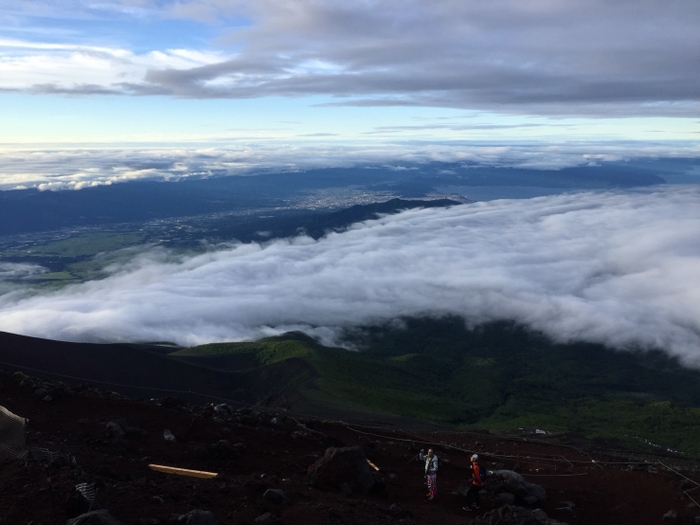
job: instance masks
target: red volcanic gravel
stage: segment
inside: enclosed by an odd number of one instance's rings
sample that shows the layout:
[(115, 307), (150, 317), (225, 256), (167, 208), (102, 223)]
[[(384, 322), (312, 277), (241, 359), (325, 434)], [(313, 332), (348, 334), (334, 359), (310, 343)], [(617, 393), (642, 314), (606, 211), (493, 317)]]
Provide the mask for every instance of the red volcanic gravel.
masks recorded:
[[(5, 459), (0, 461), (0, 524), (64, 524), (70, 511), (68, 501), (77, 482), (97, 483), (96, 503), (126, 525), (175, 523), (177, 517), (196, 509), (211, 511), (220, 524), (253, 524), (257, 518), (269, 512), (272, 518), (264, 523), (305, 524), (463, 524), (501, 505), (493, 497), (483, 498), (483, 506), (473, 517), (465, 512), (459, 491), (469, 476), (469, 451), (480, 452), (485, 468), (517, 470), (529, 482), (543, 485), (549, 497), (542, 508), (550, 518), (574, 525), (658, 525), (662, 523), (691, 524), (700, 511), (684, 493), (695, 485), (658, 464), (660, 460), (692, 479), (699, 479), (694, 462), (683, 458), (642, 457), (632, 452), (602, 448), (600, 444), (578, 440), (576, 447), (468, 433), (348, 427), (339, 422), (318, 422), (283, 413), (259, 413), (249, 410), (215, 413), (212, 408), (196, 407), (173, 400), (135, 401), (87, 387), (79, 388), (48, 382), (44, 386), (55, 398), (48, 402), (34, 394), (39, 380), (0, 373), (0, 404), (31, 421), (27, 428), (30, 445), (75, 457), (75, 465), (59, 461), (54, 465)], [(321, 490), (307, 484), (307, 468), (330, 446), (361, 446), (369, 459), (381, 469), (376, 478), (383, 478), (387, 488), (380, 494), (347, 494), (336, 488)], [(411, 460), (420, 448), (433, 447), (441, 460), (436, 500), (426, 502), (421, 462)], [(149, 462), (220, 473), (215, 479), (199, 479), (165, 474), (148, 469)], [(135, 431), (116, 441), (105, 432), (109, 421), (126, 420)], [(281, 506), (267, 501), (262, 496), (268, 488), (283, 490), (289, 502)], [(396, 503), (405, 513), (396, 518), (388, 511)], [(165, 441), (163, 430), (169, 429), (178, 441)], [(674, 521), (664, 521), (663, 516), (672, 509), (677, 515)], [(627, 463), (649, 461), (649, 465)]]

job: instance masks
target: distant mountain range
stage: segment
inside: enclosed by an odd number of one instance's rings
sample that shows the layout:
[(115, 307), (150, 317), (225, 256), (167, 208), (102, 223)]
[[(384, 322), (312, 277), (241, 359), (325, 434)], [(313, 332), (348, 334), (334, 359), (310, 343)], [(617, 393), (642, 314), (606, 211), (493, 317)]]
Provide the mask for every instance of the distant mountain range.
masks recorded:
[(75, 227), (100, 226), (220, 213), (258, 210), (342, 208), (356, 203), (363, 194), (371, 200), (385, 200), (392, 197), (420, 199), (435, 193), (449, 193), (449, 188), (465, 189), (468, 197), (468, 187), (543, 187), (561, 191), (580, 189), (602, 189), (662, 184), (666, 181), (660, 174), (671, 169), (659, 161), (655, 163), (609, 163), (605, 165), (545, 170), (487, 167), (448, 163), (438, 163), (407, 165), (399, 169), (382, 167), (321, 169), (290, 173), (271, 173), (252, 176), (235, 176), (184, 180), (173, 182), (137, 181), (70, 191), (13, 190), (0, 192), (0, 236)]

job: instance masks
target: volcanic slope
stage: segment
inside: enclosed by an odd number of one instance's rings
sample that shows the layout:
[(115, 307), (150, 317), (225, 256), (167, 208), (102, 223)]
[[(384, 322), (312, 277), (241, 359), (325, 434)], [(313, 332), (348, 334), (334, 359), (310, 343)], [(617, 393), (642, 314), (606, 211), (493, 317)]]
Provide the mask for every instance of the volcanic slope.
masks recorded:
[[(3, 406), (28, 420), (27, 435), (30, 446), (56, 453), (53, 461), (0, 459), (0, 518), (3, 524), (61, 523), (88, 507), (75, 493), (76, 483), (94, 483), (97, 489), (92, 508), (106, 509), (124, 525), (182, 523), (178, 518), (197, 509), (210, 512), (221, 525), (243, 525), (265, 520), (289, 525), (422, 523), (470, 524), (503, 505), (503, 497), (488, 489), (482, 495), (482, 508), (471, 516), (464, 512), (460, 493), (469, 475), (469, 453), (478, 452), (485, 468), (514, 470), (548, 492), (542, 507), (549, 517), (571, 525), (611, 525), (615, 524), (658, 525), (666, 514), (675, 513), (674, 524), (692, 524), (700, 512), (684, 492), (698, 486), (692, 480), (698, 477), (698, 463), (675, 454), (641, 454), (618, 449), (619, 444), (602, 441), (590, 442), (568, 435), (568, 444), (531, 439), (518, 439), (483, 433), (449, 431), (433, 432), (409, 428), (372, 428), (291, 416), (281, 409), (260, 411), (223, 405), (190, 405), (171, 397), (146, 401), (129, 400), (113, 393), (29, 377), (20, 373), (0, 373), (0, 390)], [(367, 494), (309, 484), (308, 468), (330, 446), (358, 446), (379, 470), (374, 476), (379, 489)], [(441, 459), (436, 500), (425, 502), (422, 464), (414, 458), (420, 448), (433, 447)], [(215, 472), (213, 480), (168, 475), (148, 469), (151, 463)], [(278, 505), (264, 495), (268, 489), (282, 490), (287, 503)], [(129, 429), (125, 436), (114, 432), (115, 426)], [(175, 437), (175, 442), (164, 439), (165, 428)]]
[(184, 349), (165, 345), (93, 345), (55, 342), (0, 334), (0, 360), (5, 368), (23, 369), (29, 373), (50, 372), (50, 377), (93, 383), (135, 397), (178, 395), (197, 402), (214, 401), (244, 402), (319, 417), (372, 424), (387, 423), (429, 427), (485, 428), (493, 431), (517, 433), (519, 428), (539, 428), (553, 434), (576, 432), (590, 438), (614, 437), (642, 450), (671, 449), (693, 455), (700, 454), (700, 372), (687, 369), (661, 352), (617, 352), (599, 345), (581, 343), (562, 345), (511, 323), (501, 322), (468, 329), (460, 318), (404, 319), (400, 328), (395, 324), (353, 330), (346, 340), (362, 350), (325, 347), (301, 333), (291, 333), (254, 342), (213, 344)]

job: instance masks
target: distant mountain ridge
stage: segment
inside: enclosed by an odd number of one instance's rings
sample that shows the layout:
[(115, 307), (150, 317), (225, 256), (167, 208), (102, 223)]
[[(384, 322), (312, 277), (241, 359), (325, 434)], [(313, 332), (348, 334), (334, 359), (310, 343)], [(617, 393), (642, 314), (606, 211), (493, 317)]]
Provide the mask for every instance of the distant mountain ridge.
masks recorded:
[(575, 431), (588, 436), (615, 436), (634, 446), (652, 443), (700, 455), (696, 437), (700, 431), (700, 371), (686, 369), (661, 352), (620, 352), (590, 343), (557, 344), (538, 334), (506, 321), (467, 329), (459, 318), (403, 319), (403, 327), (392, 324), (355, 329), (348, 339), (363, 349), (359, 352), (322, 346), (304, 334), (294, 333), (244, 343), (219, 343), (184, 349), (151, 345), (96, 345), (56, 342), (0, 333), (1, 368), (27, 367), (87, 380), (104, 381), (109, 389), (138, 397), (172, 394), (201, 402), (217, 398), (279, 407), (320, 417), (390, 420), (399, 417), (439, 424), (515, 431), (520, 427), (541, 428), (549, 432)]
[[(271, 210), (290, 205), (304, 207), (302, 203), (317, 192), (332, 192), (356, 187), (380, 200), (388, 194), (404, 198), (425, 198), (442, 187), (506, 186), (545, 187), (568, 189), (606, 189), (662, 184), (666, 181), (649, 166), (641, 164), (610, 163), (603, 166), (588, 166), (549, 170), (475, 166), (461, 164), (433, 162), (408, 166), (401, 170), (382, 167), (317, 169), (292, 173), (265, 173), (252, 176), (224, 176), (186, 179), (175, 182), (155, 181), (135, 181), (75, 190), (58, 191), (20, 190), (0, 191), (0, 236), (53, 230), (61, 228), (94, 226), (266, 208)], [(663, 174), (665, 168), (659, 166), (658, 171)]]

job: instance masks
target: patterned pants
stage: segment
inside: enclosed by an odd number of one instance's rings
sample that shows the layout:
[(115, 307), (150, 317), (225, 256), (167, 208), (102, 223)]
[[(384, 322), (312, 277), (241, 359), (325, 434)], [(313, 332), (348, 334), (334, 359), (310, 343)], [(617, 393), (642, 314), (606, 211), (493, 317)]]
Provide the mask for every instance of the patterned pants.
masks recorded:
[(437, 487), (436, 474), (429, 474), (431, 475), (427, 475), (427, 479), (428, 489), (429, 493), (433, 496), (437, 496)]

